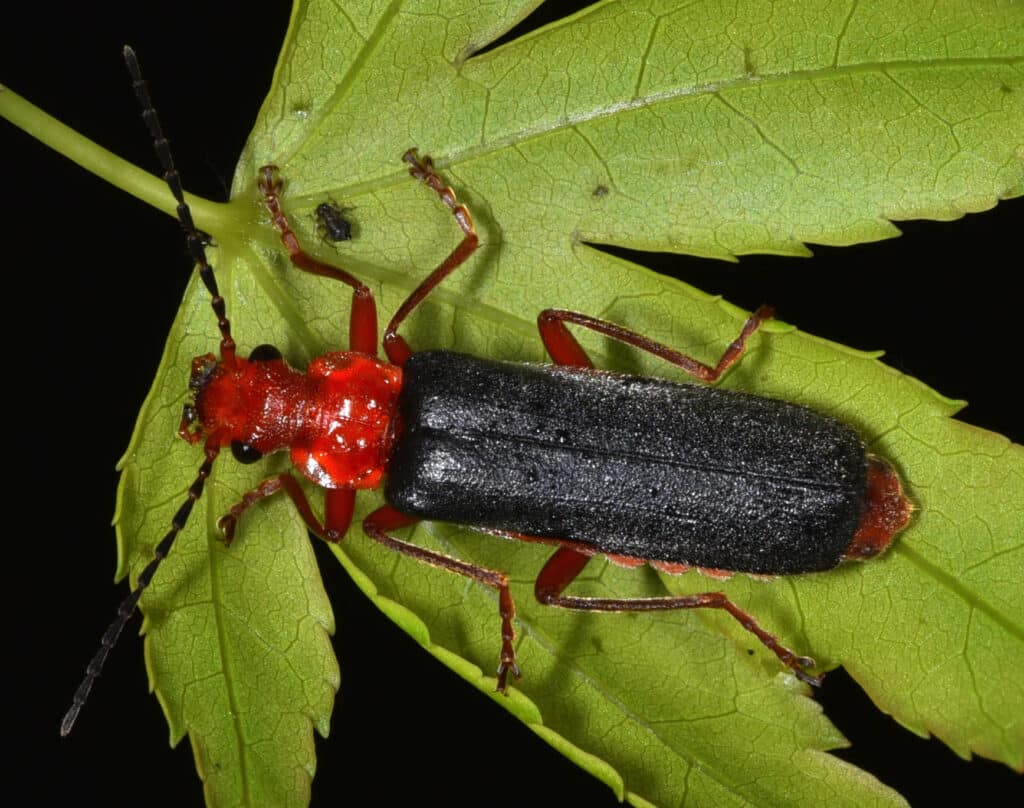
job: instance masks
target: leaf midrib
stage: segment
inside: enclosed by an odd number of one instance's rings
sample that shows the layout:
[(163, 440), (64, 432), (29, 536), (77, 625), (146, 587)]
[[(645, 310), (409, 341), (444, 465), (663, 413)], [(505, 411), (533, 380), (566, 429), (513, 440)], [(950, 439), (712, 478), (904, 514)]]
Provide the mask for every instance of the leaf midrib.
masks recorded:
[[(863, 62), (840, 67), (833, 64), (823, 68), (795, 70), (784, 73), (749, 75), (677, 88), (670, 91), (648, 93), (623, 102), (590, 109), (583, 113), (569, 114), (550, 124), (508, 132), (505, 136), (476, 145), (447, 151), (437, 165), (444, 166), (478, 158), (514, 145), (521, 146), (530, 140), (582, 124), (664, 103), (670, 103), (687, 97), (714, 96), (731, 90), (782, 86), (788, 84), (858, 75), (877, 74), (887, 75), (891, 72), (957, 67), (1014, 66), (1024, 62), (1020, 57), (945, 57), (929, 59)], [(317, 121), (307, 128), (304, 137), (296, 142), (291, 154), (301, 153), (310, 139), (319, 133), (321, 124), (329, 124), (346, 95), (358, 68), (365, 64), (364, 50), (353, 62), (339, 83), (339, 91), (324, 105)], [(363, 187), (354, 185), (345, 187), (354, 192)], [(472, 58), (464, 64), (470, 65), (474, 63)]]
[(976, 610), (986, 615), (1011, 636), (1024, 644), (1024, 627), (1018, 625), (1009, 617), (974, 591), (965, 586), (959, 579), (947, 573), (904, 543), (898, 548), (897, 552), (923, 573), (939, 583), (946, 589), (961, 598), (972, 610)]

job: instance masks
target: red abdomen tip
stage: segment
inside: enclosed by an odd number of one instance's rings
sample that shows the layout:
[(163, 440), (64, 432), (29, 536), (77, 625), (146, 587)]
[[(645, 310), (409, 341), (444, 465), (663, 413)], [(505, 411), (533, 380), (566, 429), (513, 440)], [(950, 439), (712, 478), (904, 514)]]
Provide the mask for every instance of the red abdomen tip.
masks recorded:
[(845, 560), (865, 560), (880, 554), (889, 546), (896, 534), (906, 526), (914, 509), (914, 505), (903, 493), (901, 480), (889, 462), (880, 457), (868, 454), (868, 484), (865, 510), (861, 518), (859, 526), (844, 555)]

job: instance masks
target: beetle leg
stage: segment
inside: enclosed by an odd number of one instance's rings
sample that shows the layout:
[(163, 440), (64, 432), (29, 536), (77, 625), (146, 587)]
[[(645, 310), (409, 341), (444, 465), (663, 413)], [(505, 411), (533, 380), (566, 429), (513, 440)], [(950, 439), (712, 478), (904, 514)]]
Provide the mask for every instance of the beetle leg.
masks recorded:
[(370, 289), (347, 271), (317, 260), (305, 251), (291, 227), (281, 205), (280, 195), (283, 185), (276, 167), (268, 165), (261, 168), (258, 173), (258, 187), (264, 198), (264, 204), (270, 213), (274, 224), (294, 266), (303, 271), (342, 282), (353, 288), (353, 295), (349, 329), (349, 346), (351, 350), (375, 356), (377, 352), (377, 317), (375, 300)]
[(722, 592), (712, 592), (689, 595), (631, 599), (619, 599), (566, 596), (561, 594), (583, 569), (590, 557), (570, 548), (559, 548), (549, 560), (539, 574), (535, 584), (535, 595), (540, 603), (580, 611), (625, 612), (709, 608), (723, 609), (739, 622), (743, 628), (753, 634), (804, 682), (817, 686), (821, 684), (821, 678), (808, 674), (805, 669), (814, 667), (814, 660), (808, 657), (800, 656), (781, 644), (775, 636), (761, 628), (753, 616), (739, 608)]
[(405, 515), (390, 506), (385, 505), (372, 513), (363, 521), (363, 529), (369, 537), (388, 548), (414, 559), (482, 583), (498, 591), (502, 642), (500, 662), (497, 672), (497, 692), (505, 692), (508, 673), (517, 678), (521, 676), (515, 659), (513, 619), (515, 615), (515, 606), (508, 584), (508, 577), (502, 573), (460, 560), (413, 544), (394, 537), (388, 532), (417, 523), (418, 518)]
[(435, 171), (430, 156), (419, 157), (415, 149), (409, 149), (403, 156), (403, 160), (411, 165), (409, 173), (435, 191), (443, 202), (450, 208), (455, 219), (464, 234), (464, 238), (441, 264), (430, 273), (402, 304), (391, 319), (384, 333), (383, 344), (386, 355), (393, 364), (402, 365), (413, 353), (406, 340), (396, 333), (399, 325), (425, 297), (453, 271), (465, 262), (478, 247), (479, 241), (470, 213), (464, 205), (459, 203), (453, 190), (447, 186)]
[(281, 491), (287, 494), (309, 530), (326, 540), (336, 542), (342, 539), (351, 521), (355, 495), (355, 491), (348, 489), (331, 489), (326, 492), (325, 507), (326, 515), (325, 524), (321, 524), (313, 512), (303, 489), (291, 474), (285, 473), (265, 480), (255, 489), (246, 493), (217, 523), (227, 543), (232, 542), (237, 524), (243, 513), (258, 502)]
[(744, 351), (746, 341), (763, 322), (773, 316), (771, 307), (761, 306), (745, 323), (738, 337), (728, 347), (716, 365), (712, 367), (674, 349), (616, 324), (573, 311), (550, 309), (542, 311), (538, 317), (538, 328), (547, 351), (556, 364), (586, 367), (593, 367), (592, 361), (566, 326), (567, 322), (584, 327), (657, 356), (679, 367), (696, 378), (709, 383), (717, 381), (725, 371), (737, 361)]
[(355, 503), (356, 491), (352, 489), (327, 489), (324, 496), (325, 506), (324, 531), (317, 534), (331, 542), (338, 542), (343, 539), (351, 523)]

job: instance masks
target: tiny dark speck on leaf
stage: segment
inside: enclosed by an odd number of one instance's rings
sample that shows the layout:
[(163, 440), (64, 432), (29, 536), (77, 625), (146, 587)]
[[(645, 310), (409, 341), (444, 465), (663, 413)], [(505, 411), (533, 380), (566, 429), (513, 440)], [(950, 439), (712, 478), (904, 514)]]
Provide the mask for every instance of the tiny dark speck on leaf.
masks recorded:
[(744, 57), (744, 72), (748, 77), (756, 76), (756, 70), (751, 57), (751, 49), (748, 47), (744, 47), (743, 51)]
[(600, 198), (608, 195), (609, 191), (608, 187), (604, 185), (597, 185), (594, 189), (592, 193), (594, 197)]

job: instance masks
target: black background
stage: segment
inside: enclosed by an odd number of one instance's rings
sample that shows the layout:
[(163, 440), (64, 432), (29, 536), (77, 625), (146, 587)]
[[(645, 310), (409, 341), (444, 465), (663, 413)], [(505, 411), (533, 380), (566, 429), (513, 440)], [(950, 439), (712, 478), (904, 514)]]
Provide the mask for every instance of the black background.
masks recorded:
[[(171, 753), (158, 704), (148, 694), (135, 623), (127, 630), (71, 739), (58, 741), (58, 722), (102, 631), (125, 591), (109, 585), (115, 560), (111, 518), (116, 477), (114, 470), (151, 380), (190, 269), (175, 222), (89, 174), (1, 122), (4, 254), (8, 309), (30, 325), (7, 319), (8, 467), (17, 480), (7, 488), (8, 530), (6, 701), (14, 706), (20, 772), (40, 802), (170, 805), (200, 804), (200, 791), (187, 742)], [(1020, 199), (954, 223), (905, 223), (903, 238), (849, 249), (816, 248), (814, 260), (749, 257), (736, 266), (676, 256), (643, 256), (642, 261), (749, 308), (768, 301), (801, 329), (862, 349), (886, 348), (888, 363), (971, 405), (961, 418), (1020, 440), (1019, 400), (1003, 379), (1017, 377), (1018, 325), (1019, 234), (1024, 206)], [(268, 85), (287, 22), (287, 7), (256, 19), (243, 5), (211, 11), (191, 0), (170, 5), (116, 4), (71, 13), (40, 3), (5, 13), (0, 81), (115, 153), (153, 171), (154, 161), (119, 54), (125, 42), (137, 48), (190, 192), (225, 199), (233, 167)], [(320, 742), (314, 804), (373, 796), (387, 804), (434, 797), (452, 804), (549, 804), (569, 799), (591, 805), (613, 804), (613, 795), (443, 668), (372, 608), (333, 562), (321, 565), (339, 624), (335, 645), (344, 677), (329, 742)], [(873, 710), (856, 685), (836, 671), (818, 696), (855, 748), (841, 755), (873, 771), (919, 806), (957, 801), (985, 789), (1020, 788), (1020, 777), (987, 760), (966, 764), (937, 742), (919, 740)]]

